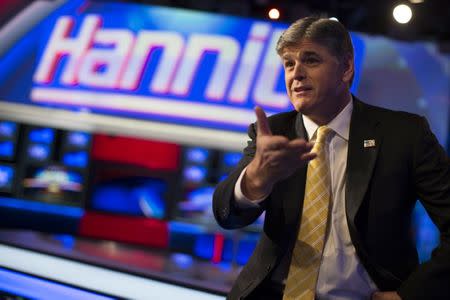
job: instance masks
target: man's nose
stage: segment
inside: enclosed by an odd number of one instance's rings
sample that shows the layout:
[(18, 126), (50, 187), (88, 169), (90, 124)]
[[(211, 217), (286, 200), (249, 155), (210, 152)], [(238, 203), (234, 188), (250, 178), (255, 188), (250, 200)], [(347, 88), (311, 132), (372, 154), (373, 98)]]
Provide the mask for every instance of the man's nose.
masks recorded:
[(301, 64), (297, 64), (294, 69), (294, 79), (298, 80), (302, 80), (306, 78), (306, 74), (305, 69)]

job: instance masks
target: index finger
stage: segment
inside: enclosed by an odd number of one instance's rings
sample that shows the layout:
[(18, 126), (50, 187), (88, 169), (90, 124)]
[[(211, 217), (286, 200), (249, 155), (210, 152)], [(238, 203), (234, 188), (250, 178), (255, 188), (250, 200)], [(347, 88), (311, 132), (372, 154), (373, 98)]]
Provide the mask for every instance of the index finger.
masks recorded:
[(260, 135), (272, 135), (272, 133), (270, 129), (267, 117), (264, 111), (261, 107), (257, 106), (255, 108), (255, 112), (257, 120), (257, 134)]
[(298, 138), (293, 140), (292, 140), (288, 143), (287, 148), (298, 151), (305, 152), (310, 152), (312, 149), (314, 144), (303, 139)]

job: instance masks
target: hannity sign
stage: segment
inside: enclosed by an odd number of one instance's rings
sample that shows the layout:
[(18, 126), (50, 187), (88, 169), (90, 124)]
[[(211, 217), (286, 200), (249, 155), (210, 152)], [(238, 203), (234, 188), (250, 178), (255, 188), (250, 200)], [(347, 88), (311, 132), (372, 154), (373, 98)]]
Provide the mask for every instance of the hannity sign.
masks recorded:
[[(253, 106), (260, 105), (270, 114), (290, 109), (290, 103), (285, 92), (282, 65), (275, 51), (275, 46), (279, 36), (286, 26), (275, 23), (159, 7), (111, 3), (93, 3), (78, 8), (72, 13), (55, 12), (41, 27), (47, 31), (32, 75), (33, 84), (29, 96), (34, 104), (57, 107), (86, 110), (96, 113), (125, 117), (231, 130), (243, 131), (254, 119)], [(115, 14), (110, 13), (118, 10), (127, 13)]]
[[(198, 119), (213, 122), (227, 122), (237, 125), (246, 126), (252, 120), (253, 114), (246, 104), (258, 105), (275, 110), (285, 110), (290, 105), (286, 94), (275, 89), (282, 68), (273, 46), (281, 32), (273, 29), (269, 23), (256, 22), (252, 25), (246, 42), (243, 46), (232, 36), (193, 33), (186, 38), (178, 32), (159, 30), (141, 30), (135, 33), (128, 29), (110, 28), (101, 28), (102, 17), (98, 15), (87, 15), (82, 21), (79, 31), (74, 34), (73, 29), (75, 21), (73, 17), (63, 16), (58, 19), (34, 75), (34, 82), (41, 85), (32, 89), (31, 99), (36, 102), (57, 103), (88, 107)], [(215, 61), (203, 92), (197, 102), (182, 101), (189, 98), (198, 78), (199, 67), (204, 59), (206, 53), (215, 54)], [(148, 85), (143, 80), (152, 51), (159, 48), (161, 52)], [(91, 91), (74, 90), (73, 87), (88, 87)], [(62, 86), (58, 88), (45, 86), (55, 82)], [(55, 76), (57, 67), (62, 67), (62, 71), (59, 77)], [(67, 56), (63, 66), (60, 59)]]

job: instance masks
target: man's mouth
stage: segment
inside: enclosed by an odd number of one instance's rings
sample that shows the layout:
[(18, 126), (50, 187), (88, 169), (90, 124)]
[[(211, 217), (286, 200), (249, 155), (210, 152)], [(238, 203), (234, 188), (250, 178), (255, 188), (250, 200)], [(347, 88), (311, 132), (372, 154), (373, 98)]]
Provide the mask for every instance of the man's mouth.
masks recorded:
[(300, 95), (305, 94), (312, 90), (312, 88), (307, 86), (303, 86), (301, 87), (297, 87), (293, 88), (293, 92)]

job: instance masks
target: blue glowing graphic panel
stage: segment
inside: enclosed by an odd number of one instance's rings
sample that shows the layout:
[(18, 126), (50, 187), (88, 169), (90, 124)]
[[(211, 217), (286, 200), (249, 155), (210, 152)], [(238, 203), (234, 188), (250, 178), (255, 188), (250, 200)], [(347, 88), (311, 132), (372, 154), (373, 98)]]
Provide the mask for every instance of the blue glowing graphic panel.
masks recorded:
[(242, 157), (244, 155), (240, 152), (223, 152), (221, 156), (219, 164), (220, 166), (220, 174), (218, 178), (218, 182), (223, 181), (236, 166)]
[(0, 120), (0, 160), (6, 160), (11, 161), (15, 160), (16, 149), (16, 145), (19, 128), (18, 124), (14, 122), (8, 121), (4, 121)]
[(115, 180), (97, 184), (94, 188), (91, 203), (91, 208), (97, 210), (109, 212), (139, 216), (144, 216), (152, 218), (162, 219), (166, 217), (167, 206), (165, 196), (167, 189), (167, 185), (163, 180), (148, 178), (125, 178), (127, 179)]
[(85, 189), (85, 185), (83, 175), (76, 171), (71, 170), (64, 166), (56, 164), (51, 164), (47, 166), (37, 167), (27, 167), (23, 181), (23, 194), (25, 198), (56, 204), (68, 204), (77, 206), (81, 205), (82, 197)]
[(78, 148), (82, 149), (88, 147), (91, 139), (91, 135), (89, 133), (83, 132), (67, 132), (65, 138), (65, 146), (68, 148)]
[(195, 164), (204, 165), (208, 163), (210, 159), (211, 153), (211, 151), (207, 149), (199, 147), (193, 147), (191, 148), (187, 148), (185, 151), (185, 163), (188, 164)]
[(191, 166), (186, 166), (183, 171), (183, 178), (186, 183), (191, 184), (200, 184), (205, 182), (208, 174), (208, 170), (206, 167), (194, 165), (189, 165)]
[(241, 152), (227, 152), (223, 154), (223, 166), (227, 168), (231, 168), (235, 167), (243, 155)]
[(0, 139), (14, 139), (17, 133), (18, 129), (17, 127), (18, 127), (16, 123), (8, 121), (0, 121)]
[(24, 299), (22, 297), (26, 297), (26, 299), (47, 299), (52, 300), (63, 299), (67, 300), (84, 299), (100, 300), (115, 299), (110, 297), (78, 288), (43, 279), (15, 271), (0, 268), (0, 298), (2, 293), (7, 295), (5, 299)]
[(67, 166), (80, 169), (84, 169), (88, 167), (89, 163), (89, 152), (92, 136), (90, 133), (77, 131), (65, 131), (63, 134), (63, 140), (61, 148), (61, 155), (60, 153), (62, 163)]
[(29, 131), (28, 136), (29, 141), (30, 141), (34, 143), (48, 144), (52, 144), (54, 141), (55, 134), (55, 130), (50, 128), (34, 128)]
[(51, 155), (51, 146), (44, 144), (33, 143), (28, 145), (27, 154), (27, 158), (32, 161), (41, 162), (47, 161), (50, 159)]
[(35, 214), (44, 214), (48, 215), (61, 216), (65, 218), (69, 218), (75, 220), (80, 220), (84, 213), (84, 210), (78, 207), (69, 206), (65, 206), (57, 204), (48, 203), (32, 201), (27, 200), (8, 197), (0, 197), (0, 208), (7, 208), (29, 212)]
[(15, 143), (14, 143), (11, 141), (0, 141), (0, 159), (3, 159), (12, 160), (14, 156), (15, 152)]
[(16, 172), (15, 168), (11, 165), (0, 163), (0, 192), (6, 192), (8, 193), (12, 192), (14, 184), (15, 172)]
[(78, 151), (76, 152), (66, 152), (63, 156), (63, 163), (67, 166), (72, 167), (83, 168), (87, 167), (89, 159), (88, 152), (84, 151)]
[(195, 223), (210, 223), (215, 222), (212, 213), (212, 198), (214, 191), (214, 187), (210, 186), (201, 186), (199, 187), (187, 192), (185, 199), (177, 204), (178, 213), (178, 217), (182, 219), (188, 220)]

